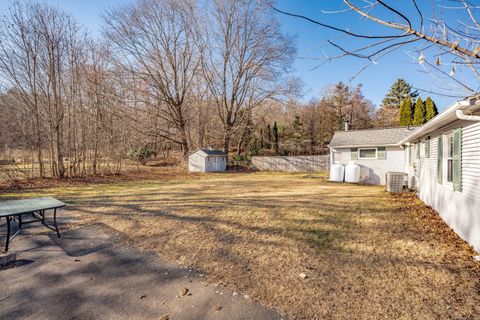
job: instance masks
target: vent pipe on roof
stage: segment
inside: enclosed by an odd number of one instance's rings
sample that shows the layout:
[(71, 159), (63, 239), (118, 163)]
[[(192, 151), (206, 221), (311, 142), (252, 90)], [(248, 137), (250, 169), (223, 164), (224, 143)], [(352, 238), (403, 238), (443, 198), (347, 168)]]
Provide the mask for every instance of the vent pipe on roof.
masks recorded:
[(347, 121), (349, 120), (345, 121), (344, 125), (344, 129), (345, 131), (349, 131), (349, 121)]

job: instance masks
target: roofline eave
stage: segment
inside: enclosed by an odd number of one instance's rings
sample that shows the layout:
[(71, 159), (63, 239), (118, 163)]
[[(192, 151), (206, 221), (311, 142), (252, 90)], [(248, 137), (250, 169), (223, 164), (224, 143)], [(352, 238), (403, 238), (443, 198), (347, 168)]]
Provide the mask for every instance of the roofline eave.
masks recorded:
[(397, 144), (371, 144), (367, 145), (344, 145), (336, 146), (328, 145), (328, 147), (332, 149), (339, 148), (353, 148), (372, 147), (398, 147), (401, 145)]

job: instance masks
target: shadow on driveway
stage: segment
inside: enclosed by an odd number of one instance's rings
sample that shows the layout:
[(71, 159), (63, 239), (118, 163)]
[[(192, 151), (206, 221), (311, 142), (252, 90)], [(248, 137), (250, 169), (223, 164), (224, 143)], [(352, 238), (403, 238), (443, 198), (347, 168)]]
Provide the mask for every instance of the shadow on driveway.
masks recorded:
[(223, 287), (206, 284), (200, 271), (164, 261), (157, 257), (120, 244), (122, 235), (103, 225), (96, 224), (62, 232), (62, 239), (43, 233), (33, 233), (20, 235), (12, 244), (11, 250), (17, 252), (17, 262), (9, 267), (0, 270), (0, 319), (159, 319), (162, 315), (169, 314), (171, 319), (283, 319), (279, 314)]

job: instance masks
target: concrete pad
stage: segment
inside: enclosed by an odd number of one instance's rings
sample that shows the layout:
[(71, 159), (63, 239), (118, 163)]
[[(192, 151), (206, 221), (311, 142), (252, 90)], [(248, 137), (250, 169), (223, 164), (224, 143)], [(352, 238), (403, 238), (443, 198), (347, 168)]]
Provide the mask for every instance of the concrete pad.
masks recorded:
[(19, 236), (12, 244), (11, 250), (17, 252), (17, 262), (12, 267), (0, 270), (0, 319), (158, 319), (167, 313), (170, 319), (279, 319), (285, 318), (276, 312), (248, 299), (241, 294), (237, 295), (226, 288), (205, 283), (202, 272), (165, 261), (160, 258), (120, 244), (121, 235), (110, 229), (100, 225), (91, 225), (63, 232), (60, 240), (52, 233), (36, 233)]
[(16, 260), (16, 253), (11, 253), (12, 252), (8, 253), (0, 253), (0, 266), (3, 266), (13, 262)]

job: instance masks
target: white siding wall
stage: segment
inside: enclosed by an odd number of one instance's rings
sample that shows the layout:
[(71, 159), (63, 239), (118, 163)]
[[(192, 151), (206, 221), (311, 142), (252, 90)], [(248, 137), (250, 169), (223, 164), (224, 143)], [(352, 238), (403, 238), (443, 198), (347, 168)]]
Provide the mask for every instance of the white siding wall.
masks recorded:
[(418, 184), (416, 173), (415, 165), (417, 165), (417, 170), (419, 163), (419, 159), (417, 159), (417, 148), (420, 146), (417, 144), (413, 144), (413, 143), (409, 146), (405, 146), (404, 150), (405, 156), (405, 171), (408, 175), (408, 187), (413, 190), (417, 190)]
[[(405, 172), (405, 153), (403, 149), (399, 147), (386, 147), (386, 159), (362, 159), (354, 160), (362, 167), (361, 176), (365, 177), (362, 182), (375, 185), (385, 185), (385, 174), (390, 171)], [(337, 149), (331, 149), (331, 153), (332, 161), (339, 162), (345, 165), (351, 160), (351, 148), (339, 148)]]
[(210, 156), (205, 159), (205, 172), (221, 172), (226, 171), (226, 167), (227, 165), (226, 161), (226, 157), (222, 156)]
[(189, 156), (188, 169), (189, 172), (205, 172), (205, 158), (196, 152)]
[(222, 172), (226, 171), (227, 167), (227, 162), (225, 156), (209, 156), (205, 157), (200, 151), (194, 153), (189, 156), (188, 171), (191, 172)]
[[(458, 121), (441, 130), (430, 134), (431, 140), (431, 147), (430, 158), (421, 158), (419, 161), (419, 182), (418, 186), (419, 196), (425, 203), (431, 206), (439, 213), (442, 218), (457, 234), (473, 246), (475, 250), (480, 251), (480, 123), (462, 121)], [(463, 127), (462, 145), (462, 192), (454, 192), (451, 186), (437, 184), (437, 157), (438, 151), (437, 138), (444, 133), (458, 127)]]

